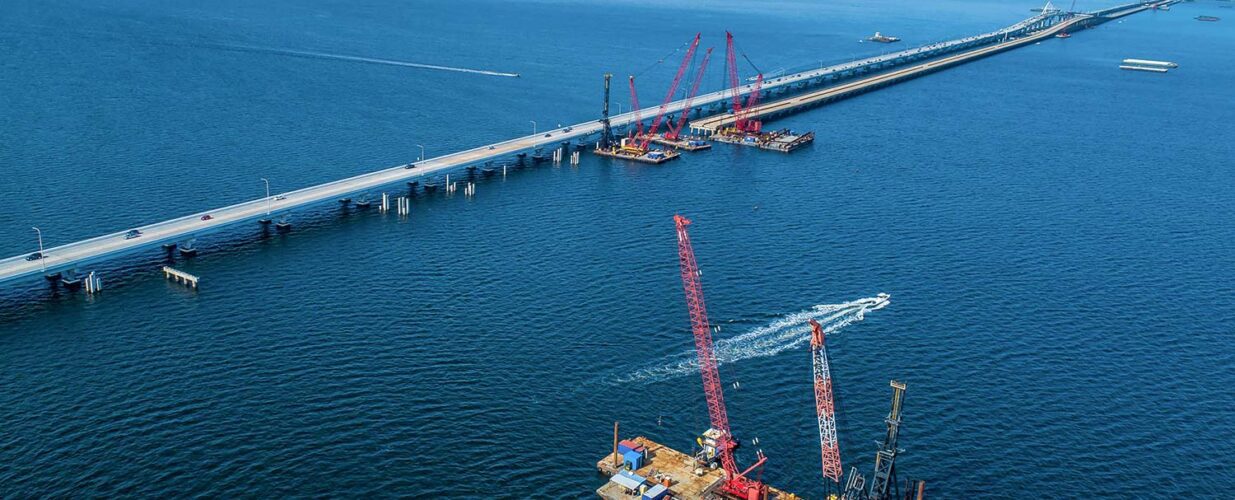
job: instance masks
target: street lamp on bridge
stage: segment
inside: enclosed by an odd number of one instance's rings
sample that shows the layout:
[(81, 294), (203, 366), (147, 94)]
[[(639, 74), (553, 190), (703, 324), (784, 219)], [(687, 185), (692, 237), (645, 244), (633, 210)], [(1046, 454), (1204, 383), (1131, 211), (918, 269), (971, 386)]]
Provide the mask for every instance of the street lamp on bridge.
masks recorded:
[(39, 254), (38, 254), (41, 267), (43, 273), (46, 274), (46, 268), (44, 250), (43, 244), (41, 236), (41, 230), (37, 227), (32, 227), (36, 232), (38, 240), (39, 250)]
[(266, 215), (269, 216), (271, 212), (270, 207), (271, 200), (270, 193), (269, 181), (265, 178), (260, 178), (265, 183), (266, 197), (266, 209), (267, 207)]

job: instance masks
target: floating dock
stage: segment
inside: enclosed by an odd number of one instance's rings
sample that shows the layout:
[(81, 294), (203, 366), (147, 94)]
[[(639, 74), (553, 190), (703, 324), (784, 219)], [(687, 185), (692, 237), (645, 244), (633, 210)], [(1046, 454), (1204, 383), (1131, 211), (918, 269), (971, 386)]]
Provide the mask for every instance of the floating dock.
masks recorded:
[[(742, 500), (722, 493), (719, 488), (724, 479), (724, 471), (719, 468), (698, 467), (691, 456), (641, 436), (630, 440), (621, 441), (618, 451), (609, 454), (597, 462), (597, 470), (610, 480), (595, 491), (599, 497), (608, 500), (630, 500), (634, 498), (657, 500), (668, 498), (687, 500), (721, 499)], [(768, 500), (798, 500), (802, 498), (770, 486)]]

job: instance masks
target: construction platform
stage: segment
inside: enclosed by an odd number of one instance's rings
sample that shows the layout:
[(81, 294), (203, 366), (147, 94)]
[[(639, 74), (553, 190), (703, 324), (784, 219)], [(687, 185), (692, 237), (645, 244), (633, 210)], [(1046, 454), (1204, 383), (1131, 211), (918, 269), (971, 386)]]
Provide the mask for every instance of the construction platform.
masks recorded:
[[(630, 500), (634, 498), (668, 498), (688, 500), (700, 500), (716, 498), (735, 500), (745, 500), (725, 494), (719, 491), (724, 478), (724, 470), (717, 468), (698, 468), (693, 457), (642, 436), (629, 440), (642, 446), (646, 450), (641, 467), (629, 470), (624, 467), (623, 456), (619, 453), (611, 453), (597, 463), (597, 470), (607, 478), (612, 478), (621, 472), (626, 472), (620, 480), (610, 479), (596, 491), (600, 498), (611, 500)], [(768, 500), (801, 500), (798, 496), (769, 486)], [(637, 484), (641, 477), (644, 482)]]
[(712, 136), (711, 139), (721, 142), (783, 152), (787, 153), (813, 142), (814, 136), (813, 132), (808, 132), (804, 134), (797, 134), (787, 129), (777, 131), (750, 133), (746, 132), (724, 131)]
[(600, 156), (628, 160), (639, 162), (655, 164), (661, 164), (679, 157), (680, 153), (673, 150), (643, 150), (627, 147), (615, 147), (607, 149), (598, 148), (593, 150), (593, 153)]
[(676, 139), (670, 139), (663, 136), (655, 136), (649, 139), (651, 143), (674, 148), (680, 150), (693, 152), (710, 149), (712, 145), (706, 138), (699, 136), (693, 136), (683, 137)]

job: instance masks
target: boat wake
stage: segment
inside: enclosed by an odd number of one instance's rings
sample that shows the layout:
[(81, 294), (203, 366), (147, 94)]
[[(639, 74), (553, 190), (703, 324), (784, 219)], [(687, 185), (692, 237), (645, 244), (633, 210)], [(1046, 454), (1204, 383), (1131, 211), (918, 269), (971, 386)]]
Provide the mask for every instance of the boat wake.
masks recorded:
[(414, 68), (465, 73), (490, 76), (509, 77), (519, 77), (519, 73), (512, 73), (478, 69), (437, 65), (386, 59), (307, 51), (277, 48), (242, 45), (224, 45), (211, 45), (217, 48), (228, 50), (264, 53), (315, 59), (336, 60)]
[[(864, 319), (866, 313), (887, 307), (890, 297), (882, 293), (876, 296), (838, 304), (816, 305), (811, 309), (782, 317), (767, 325), (753, 329), (735, 337), (714, 341), (714, 351), (719, 364), (731, 363), (757, 357), (771, 356), (809, 343), (810, 335), (809, 319), (814, 319), (821, 324), (826, 334), (832, 334), (854, 323)], [(670, 356), (660, 361), (615, 379), (616, 383), (649, 383), (662, 381), (698, 372), (697, 353), (693, 350)]]

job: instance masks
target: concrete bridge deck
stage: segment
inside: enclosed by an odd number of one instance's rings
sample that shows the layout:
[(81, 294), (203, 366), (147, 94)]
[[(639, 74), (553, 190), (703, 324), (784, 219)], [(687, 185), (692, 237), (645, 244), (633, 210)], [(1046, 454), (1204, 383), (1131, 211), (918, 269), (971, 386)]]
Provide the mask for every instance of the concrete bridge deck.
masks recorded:
[[(70, 270), (148, 249), (161, 244), (183, 242), (241, 224), (282, 215), (291, 211), (337, 200), (414, 180), (424, 180), (452, 170), (545, 147), (556, 147), (564, 141), (582, 140), (599, 134), (602, 126), (596, 119), (582, 123), (542, 132), (417, 162), (415, 168), (409, 170), (402, 165), (323, 184), (231, 205), (72, 243), (46, 248), (42, 260), (26, 260), (36, 247), (21, 255), (0, 260), (0, 283), (42, 274)], [(801, 72), (772, 79), (763, 83), (763, 91), (770, 93), (821, 84), (848, 72), (853, 73), (919, 57), (929, 57), (1033, 29), (1055, 13), (1042, 13), (1002, 30)], [(698, 112), (710, 106), (721, 106), (732, 97), (732, 90), (725, 89), (696, 96), (691, 107)], [(628, 126), (636, 121), (634, 112), (611, 116), (613, 127)], [(1147, 4), (1135, 3), (1106, 10), (1122, 15), (1145, 9)], [(686, 102), (680, 99), (667, 105), (667, 113), (682, 112)], [(127, 239), (124, 234), (131, 229), (141, 230), (141, 237)], [(745, 94), (753, 91), (753, 83), (739, 87), (739, 93)], [(652, 115), (645, 109), (640, 120), (650, 120)], [(212, 218), (201, 220), (207, 214)]]
[[(1021, 37), (1014, 38), (942, 58), (931, 59), (924, 63), (804, 94), (755, 106), (747, 115), (747, 119), (758, 119), (788, 113), (800, 109), (817, 106), (869, 91), (1008, 50), (1047, 39), (1060, 32), (1088, 24), (1100, 16), (1092, 14), (1077, 14)], [(732, 125), (737, 119), (731, 112), (693, 121), (689, 125), (693, 134), (710, 134)], [(1155, 5), (1172, 3), (1177, 0), (1171, 0), (1152, 4), (1139, 4), (1108, 9), (1100, 17), (1104, 20), (1115, 19), (1151, 8)], [(1007, 32), (1019, 32), (1010, 27)]]

